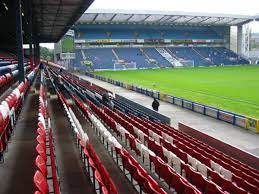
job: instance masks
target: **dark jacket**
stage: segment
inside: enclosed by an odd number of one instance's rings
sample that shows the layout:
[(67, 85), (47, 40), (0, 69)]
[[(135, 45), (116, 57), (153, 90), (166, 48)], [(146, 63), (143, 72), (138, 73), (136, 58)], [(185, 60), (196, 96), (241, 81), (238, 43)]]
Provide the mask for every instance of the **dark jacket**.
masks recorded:
[(158, 111), (158, 108), (160, 104), (159, 103), (157, 99), (154, 99), (153, 104), (152, 102), (152, 106), (153, 110)]

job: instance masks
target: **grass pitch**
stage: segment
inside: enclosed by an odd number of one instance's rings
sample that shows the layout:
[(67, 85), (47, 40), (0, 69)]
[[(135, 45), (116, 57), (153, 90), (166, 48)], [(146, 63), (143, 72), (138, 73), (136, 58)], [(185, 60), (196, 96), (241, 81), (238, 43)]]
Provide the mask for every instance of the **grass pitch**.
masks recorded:
[(157, 90), (177, 97), (181, 97), (190, 100), (225, 110), (245, 115), (256, 118), (259, 118), (259, 66), (239, 66), (233, 67), (230, 67), (187, 68), (179, 69), (153, 69), (145, 70), (115, 71), (108, 71), (96, 72), (96, 74), (123, 81), (127, 83), (135, 84), (144, 87)]

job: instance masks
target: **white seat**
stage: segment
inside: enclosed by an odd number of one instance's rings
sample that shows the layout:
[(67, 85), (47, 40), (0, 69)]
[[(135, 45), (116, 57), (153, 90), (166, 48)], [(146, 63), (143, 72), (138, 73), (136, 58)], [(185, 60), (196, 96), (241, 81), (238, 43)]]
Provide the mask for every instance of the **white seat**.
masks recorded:
[(144, 133), (143, 132), (139, 130), (138, 134), (138, 138), (143, 144), (144, 142)]
[(197, 166), (197, 168), (198, 172), (199, 172), (206, 177), (208, 177), (207, 170), (207, 166), (204, 164), (199, 162)]
[(163, 152), (166, 157), (168, 161), (167, 163), (171, 166), (173, 165), (172, 160), (173, 160), (173, 156), (175, 156), (172, 152), (168, 150), (163, 147)]
[(148, 130), (149, 134), (150, 137), (153, 138), (154, 138), (154, 132), (152, 130)]
[(188, 163), (192, 165), (191, 166), (195, 169), (197, 169), (197, 163), (198, 161), (194, 158), (188, 154), (187, 155)]
[(228, 170), (223, 167), (221, 167), (221, 173), (223, 176), (225, 178), (230, 181), (232, 181), (232, 175), (231, 171)]
[(4, 105), (0, 104), (0, 111), (4, 120), (8, 117), (6, 116), (9, 116), (8, 110)]
[(20, 97), (20, 92), (18, 88), (14, 89), (13, 93), (16, 95), (17, 99)]
[(161, 136), (155, 133), (153, 133), (153, 138), (156, 142), (160, 143), (160, 138)]
[(134, 126), (133, 127), (134, 133), (137, 134), (138, 134), (138, 133), (140, 130)]
[(220, 173), (221, 169), (221, 166), (213, 161), (211, 159), (211, 168), (217, 172)]
[(153, 156), (155, 156), (155, 153), (148, 149), (145, 145), (141, 144), (142, 156), (144, 159), (144, 164), (146, 165), (150, 165), (150, 155)]
[(173, 163), (173, 167), (177, 173), (178, 172), (180, 175), (181, 173), (181, 162), (180, 158), (179, 158), (175, 155), (173, 155), (172, 158)]
[(135, 141), (136, 143), (136, 147), (139, 152), (142, 153), (142, 145), (139, 141)]

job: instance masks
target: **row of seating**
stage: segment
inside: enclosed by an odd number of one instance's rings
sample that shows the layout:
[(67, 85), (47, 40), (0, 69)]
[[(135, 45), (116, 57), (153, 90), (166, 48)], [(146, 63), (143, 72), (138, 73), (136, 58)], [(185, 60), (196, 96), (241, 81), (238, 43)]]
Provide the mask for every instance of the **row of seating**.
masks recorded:
[[(214, 170), (228, 179), (235, 183), (235, 185), (253, 193), (254, 193), (258, 192), (256, 188), (258, 184), (256, 178), (254, 178), (248, 175), (245, 175), (247, 178), (245, 182), (242, 181), (238, 178), (239, 174), (238, 175), (236, 170), (235, 172), (235, 167), (228, 165), (222, 165), (222, 159), (225, 157), (220, 156), (219, 157), (215, 151), (216, 157), (211, 154), (209, 154), (206, 150), (206, 144), (201, 143), (197, 143), (196, 140), (178, 131), (169, 127), (169, 129), (165, 130), (165, 134), (163, 131), (162, 136), (168, 139), (170, 138), (173, 144), (174, 144), (181, 149), (184, 150), (194, 158), (206, 165), (208, 169), (212, 169)], [(163, 125), (161, 124), (156, 124), (155, 126), (158, 130), (159, 128), (160, 127), (162, 131), (164, 129), (159, 125)], [(149, 121), (144, 123), (143, 124), (143, 125), (148, 126), (148, 122), (152, 122), (152, 121), (147, 120)], [(177, 134), (182, 134), (180, 138)], [(140, 119), (135, 117), (134, 117), (135, 120)], [(193, 165), (197, 164), (197, 162), (194, 162)], [(187, 140), (184, 139), (188, 137), (189, 139)], [(202, 145), (202, 148), (200, 148), (200, 145)], [(171, 129), (171, 132), (167, 132), (170, 131)]]
[(65, 73), (64, 75), (64, 79), (65, 79), (70, 82), (76, 84), (76, 85), (91, 91), (91, 92), (95, 92), (101, 95), (105, 93), (111, 92), (110, 91), (106, 89), (91, 83), (92, 82), (85, 81), (87, 80), (79, 79), (78, 77), (68, 73)]
[[(241, 170), (246, 172), (248, 176), (244, 175), (246, 176), (248, 180), (252, 181), (253, 184), (258, 185), (258, 182), (255, 180), (258, 179), (258, 171), (234, 159), (229, 157), (230, 156), (225, 155), (217, 150), (210, 147), (206, 144), (200, 142), (193, 138), (182, 133), (177, 130), (173, 129), (173, 128), (163, 124), (160, 123), (154, 126), (156, 128), (158, 128), (163, 131), (164, 130), (168, 133), (173, 133), (168, 135), (175, 135), (174, 132), (176, 133), (180, 133), (182, 135), (180, 136), (186, 137), (192, 141), (194, 141), (194, 143), (195, 145), (195, 142), (199, 142), (204, 149), (203, 153), (201, 149), (202, 155), (206, 155), (207, 154), (206, 152), (208, 151), (213, 155), (213, 152), (216, 152), (216, 155), (220, 158), (224, 157), (222, 158), (225, 160), (229, 160), (231, 162), (230, 160), (233, 160), (232, 162), (234, 166), (236, 168), (241, 167)], [(148, 122), (141, 122), (144, 126), (148, 126), (148, 128), (153, 127), (149, 125), (149, 122), (155, 123), (153, 122), (145, 118), (142, 119), (148, 121)], [(132, 115), (130, 116), (132, 116), (134, 120), (142, 120), (137, 117)], [(188, 145), (190, 140), (187, 140), (186, 144)], [(255, 179), (252, 180), (252, 177), (248, 177), (251, 176), (252, 176), (252, 174)], [(217, 160), (214, 162), (222, 162), (216, 159)], [(214, 151), (209, 151), (211, 150), (213, 150)], [(181, 138), (180, 141), (182, 141)], [(197, 145), (193, 146), (195, 147)], [(227, 166), (224, 164), (223, 164), (223, 165)], [(207, 148), (208, 150), (206, 150)], [(160, 126), (161, 125), (163, 126)], [(223, 156), (220, 156), (221, 155)]]
[(0, 92), (3, 93), (10, 85), (15, 76), (14, 75), (18, 74), (18, 71), (15, 71), (14, 74), (8, 73), (5, 74), (0, 76)]
[(148, 122), (153, 123), (156, 128), (165, 129), (168, 135), (170, 133), (173, 138), (179, 142), (181, 142), (177, 144), (183, 148), (185, 143), (185, 149), (191, 149), (193, 153), (198, 152), (203, 156), (198, 160), (205, 161), (205, 157), (211, 160), (210, 164), (205, 162), (203, 163), (212, 168), (218, 172), (226, 172), (228, 169), (232, 174), (232, 181), (236, 183), (240, 187), (251, 192), (257, 192), (259, 183), (258, 180), (258, 176), (259, 174), (257, 170), (235, 159), (230, 157), (200, 141), (191, 137), (186, 134), (166, 125), (148, 120)]
[(50, 119), (48, 111), (47, 99), (47, 95), (45, 85), (44, 73), (45, 72), (41, 71), (41, 82), (39, 96), (39, 111), (38, 118), (37, 139), (36, 137), (37, 144), (36, 148), (37, 156), (35, 160), (36, 170), (33, 179), (36, 189), (35, 194), (50, 194), (48, 193), (60, 194), (59, 181), (58, 175), (57, 171), (58, 171), (56, 163), (55, 154), (54, 143)]
[(118, 194), (117, 189), (114, 184), (110, 176), (99, 158), (95, 152), (94, 149), (90, 143), (87, 135), (83, 130), (80, 124), (72, 110), (67, 102), (67, 101), (63, 95), (60, 91), (56, 90), (60, 101), (63, 106), (66, 113), (69, 119), (73, 133), (76, 139), (77, 145), (80, 152), (81, 157), (88, 175), (89, 175), (94, 187), (96, 191), (96, 193), (111, 194)]
[(23, 82), (22, 82), (1, 102), (0, 107), (0, 161), (4, 160), (3, 154), (7, 147), (7, 144), (10, 138), (21, 110), (23, 104), (24, 98), (24, 96), (28, 90), (31, 82), (32, 84), (32, 80), (37, 72), (37, 68), (36, 68), (28, 74)]
[[(18, 70), (14, 69), (15, 70), (9, 70), (11, 71), (4, 69), (5, 70), (1, 70), (1, 66), (0, 68), (0, 91), (2, 94), (13, 82), (18, 75)], [(25, 73), (28, 73), (30, 69), (29, 66), (25, 66)], [(2, 74), (1, 72), (2, 71)]]
[[(149, 175), (148, 174), (146, 170), (142, 168), (140, 164), (122, 147), (114, 137), (100, 121), (82, 102), (78, 97), (74, 96), (73, 97), (73, 98), (80, 110), (92, 123), (96, 131), (102, 142), (106, 147), (107, 150), (110, 151), (116, 162), (121, 168), (121, 169), (126, 175), (128, 174), (132, 184), (133, 184), (133, 180), (137, 183), (139, 192), (142, 193), (142, 192), (147, 193), (165, 193), (165, 191), (161, 188), (159, 186), (155, 180)], [(113, 155), (115, 152), (115, 156)]]
[[(88, 140), (88, 136), (84, 133), (86, 135), (80, 135), (80, 128), (81, 128), (80, 124), (79, 123), (75, 118), (73, 111), (65, 106), (66, 103), (63, 97), (59, 97), (61, 99), (63, 98), (63, 105), (66, 111), (71, 123), (71, 127), (74, 129), (74, 133), (77, 141), (77, 145), (80, 152), (80, 155), (84, 164), (84, 166), (90, 178), (97, 193), (110, 194), (116, 194), (118, 193), (116, 187), (113, 182), (107, 171), (99, 158), (95, 152), (94, 149)], [(76, 128), (75, 130), (75, 126), (80, 126)]]
[[(184, 153), (179, 150), (175, 147), (176, 151), (175, 150), (176, 154), (177, 155), (171, 154), (171, 158), (170, 155), (165, 152), (169, 152), (168, 150), (152, 139), (159, 139), (159, 136), (155, 137), (155, 134), (149, 135), (147, 135), (147, 132), (152, 132), (150, 131), (141, 131), (139, 130), (129, 122), (128, 122), (111, 111), (107, 109), (104, 110), (109, 114), (107, 115), (113, 115), (112, 118), (115, 118), (117, 115), (116, 119), (115, 120), (122, 124), (126, 129), (131, 129), (129, 131), (131, 135), (127, 134), (126, 135), (126, 139), (129, 139), (131, 143), (132, 142), (133, 142), (135, 138), (135, 149), (139, 149), (140, 151), (138, 144), (136, 140), (136, 137), (145, 145), (158, 156), (159, 156), (159, 160), (163, 162), (161, 163), (160, 161), (160, 164), (156, 162), (150, 162), (161, 166), (166, 166), (165, 162), (169, 163), (169, 167), (166, 168), (171, 170), (172, 172), (173, 170), (169, 168), (172, 166), (176, 172), (180, 173), (178, 174), (183, 174), (181, 165), (186, 163), (180, 159), (184, 159), (183, 156)], [(207, 193), (209, 189), (215, 185), (208, 180), (204, 186), (203, 184), (203, 189), (207, 189)], [(216, 187), (215, 186), (214, 190), (214, 192), (218, 191), (218, 193), (223, 193)], [(156, 171), (159, 177), (160, 175), (161, 174)], [(127, 136), (132, 136), (130, 139)], [(157, 168), (161, 168), (159, 167), (157, 166)], [(202, 173), (202, 169), (201, 167), (201, 171)], [(206, 177), (207, 179), (207, 175), (206, 173)], [(184, 155), (187, 156), (187, 154)], [(151, 158), (153, 157), (152, 155)]]
[[(203, 167), (200, 169), (204, 176), (208, 178), (213, 170), (215, 170), (220, 174), (224, 176), (225, 177), (221, 180), (226, 182), (230, 181), (228, 180), (233, 181), (233, 183), (232, 188), (233, 186), (236, 190), (245, 191), (238, 187), (240, 187), (252, 193), (256, 193), (257, 191), (256, 187), (247, 183), (248, 184), (241, 184), (239, 180), (232, 180), (232, 173), (224, 168), (223, 167), (219, 170), (216, 168), (218, 165), (210, 160), (210, 159), (203, 156), (203, 154), (198, 153), (195, 151), (195, 147), (192, 147), (192, 149), (188, 148), (188, 142), (183, 142), (187, 144), (184, 145), (179, 141), (171, 136), (167, 136), (167, 135), (160, 133), (162, 132), (156, 129), (158, 128), (152, 128), (152, 126), (149, 126), (148, 123), (143, 123), (143, 125), (134, 125), (137, 127), (147, 132), (145, 133), (152, 137), (157, 141), (155, 142), (157, 142), (179, 157), (186, 163), (190, 163), (194, 169), (198, 170), (199, 172), (199, 167)], [(137, 120), (141, 120), (139, 118), (132, 115), (132, 116), (135, 119), (130, 121), (135, 124)], [(157, 136), (153, 134), (149, 131), (147, 130), (151, 128), (154, 133), (156, 131)], [(158, 152), (163, 149), (162, 148), (158, 146), (155, 147)], [(153, 148), (154, 146), (154, 142), (153, 142), (149, 140), (148, 143), (153, 144)], [(165, 138), (163, 139), (162, 137), (161, 139), (161, 135)], [(124, 113), (120, 113), (121, 116)], [(163, 153), (161, 157), (164, 157)], [(148, 129), (147, 128), (144, 126), (148, 126)]]

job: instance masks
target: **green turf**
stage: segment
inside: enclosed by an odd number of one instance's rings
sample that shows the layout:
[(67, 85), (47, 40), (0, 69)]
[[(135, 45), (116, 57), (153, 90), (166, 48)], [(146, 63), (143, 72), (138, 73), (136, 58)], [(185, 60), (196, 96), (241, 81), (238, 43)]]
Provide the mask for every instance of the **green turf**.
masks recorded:
[(238, 66), (236, 67), (219, 67), (197, 68), (171, 69), (167, 69), (122, 71), (107, 71), (97, 72), (96, 74), (123, 81), (127, 83), (132, 83), (144, 87), (153, 89), (179, 97), (205, 104), (225, 110), (245, 115), (252, 117), (259, 118), (259, 66)]

